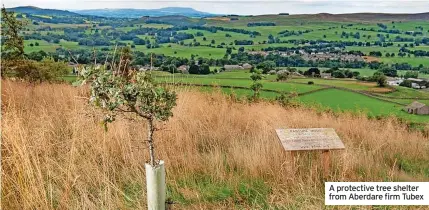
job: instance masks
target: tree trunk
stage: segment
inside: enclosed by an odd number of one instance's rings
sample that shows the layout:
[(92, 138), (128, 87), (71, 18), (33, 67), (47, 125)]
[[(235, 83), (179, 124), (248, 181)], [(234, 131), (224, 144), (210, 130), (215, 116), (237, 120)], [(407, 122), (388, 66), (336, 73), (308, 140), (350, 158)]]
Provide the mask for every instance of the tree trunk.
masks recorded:
[(152, 118), (147, 120), (148, 122), (148, 140), (147, 140), (149, 145), (150, 159), (150, 164), (153, 168), (155, 165), (155, 161), (154, 146), (153, 137), (154, 129), (153, 120)]

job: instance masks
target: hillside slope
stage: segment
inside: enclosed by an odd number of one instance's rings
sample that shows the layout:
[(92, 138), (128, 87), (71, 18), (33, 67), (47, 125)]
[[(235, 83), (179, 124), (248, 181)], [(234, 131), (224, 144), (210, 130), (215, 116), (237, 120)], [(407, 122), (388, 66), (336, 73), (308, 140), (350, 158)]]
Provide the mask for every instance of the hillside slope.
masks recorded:
[(26, 13), (36, 15), (56, 16), (80, 16), (79, 14), (65, 10), (50, 9), (46, 9), (30, 6), (23, 6), (21, 7), (7, 8), (8, 11), (10, 11), (22, 13)]
[(325, 20), (342, 21), (400, 21), (423, 20), (429, 20), (429, 12), (425, 13), (409, 14), (401, 14), (379, 13), (362, 13), (340, 14), (332, 14), (324, 13), (312, 15), (307, 15), (308, 17), (309, 18)]

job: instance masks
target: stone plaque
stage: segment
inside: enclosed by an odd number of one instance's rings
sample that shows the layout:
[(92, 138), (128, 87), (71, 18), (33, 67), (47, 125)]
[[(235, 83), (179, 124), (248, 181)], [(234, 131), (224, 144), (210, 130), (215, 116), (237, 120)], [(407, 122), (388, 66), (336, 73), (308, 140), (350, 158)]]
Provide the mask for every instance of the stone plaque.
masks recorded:
[(308, 129), (276, 129), (276, 132), (285, 150), (289, 151), (310, 150), (326, 150), (345, 149), (344, 144), (338, 136), (333, 128), (310, 128)]

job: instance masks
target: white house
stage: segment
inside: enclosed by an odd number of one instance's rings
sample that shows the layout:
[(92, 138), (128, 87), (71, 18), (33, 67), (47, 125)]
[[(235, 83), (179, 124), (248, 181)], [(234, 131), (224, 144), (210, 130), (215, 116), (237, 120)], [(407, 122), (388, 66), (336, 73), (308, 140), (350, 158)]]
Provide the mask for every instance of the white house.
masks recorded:
[(404, 80), (400, 78), (390, 78), (387, 80), (387, 84), (390, 86), (399, 86)]

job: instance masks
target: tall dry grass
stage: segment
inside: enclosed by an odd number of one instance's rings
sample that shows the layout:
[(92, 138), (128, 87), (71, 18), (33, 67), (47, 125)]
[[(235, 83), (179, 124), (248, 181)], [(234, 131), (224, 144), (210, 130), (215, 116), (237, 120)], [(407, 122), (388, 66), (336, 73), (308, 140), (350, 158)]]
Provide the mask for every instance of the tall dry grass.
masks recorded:
[[(238, 103), (219, 93), (205, 93), (189, 90), (182, 90), (172, 119), (161, 127), (165, 128), (155, 135), (157, 157), (161, 157), (166, 162), (169, 193), (175, 209), (229, 209), (233, 208), (256, 209), (264, 208), (295, 209), (324, 209), (324, 182), (317, 152), (300, 153), (294, 164), (277, 139), (274, 128), (334, 127), (347, 149), (332, 153), (332, 166), (329, 181), (429, 181), (428, 176), (425, 172), (429, 158), (429, 139), (418, 132), (408, 131), (406, 127), (393, 119), (381, 121), (369, 120), (363, 115), (342, 114), (338, 116), (302, 108), (283, 108), (277, 105), (262, 102), (255, 104)], [(44, 84), (33, 87), (23, 83), (2, 81), (2, 201), (3, 209), (145, 209), (145, 178), (143, 164), (147, 159), (148, 152), (144, 141), (146, 128), (143, 122), (120, 119), (109, 126), (107, 133), (98, 123), (101, 116), (99, 112), (85, 102), (86, 90), (63, 84)]]

